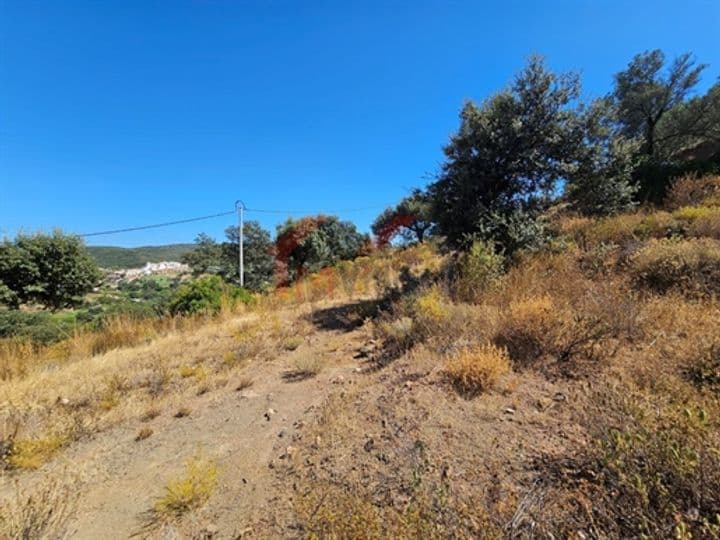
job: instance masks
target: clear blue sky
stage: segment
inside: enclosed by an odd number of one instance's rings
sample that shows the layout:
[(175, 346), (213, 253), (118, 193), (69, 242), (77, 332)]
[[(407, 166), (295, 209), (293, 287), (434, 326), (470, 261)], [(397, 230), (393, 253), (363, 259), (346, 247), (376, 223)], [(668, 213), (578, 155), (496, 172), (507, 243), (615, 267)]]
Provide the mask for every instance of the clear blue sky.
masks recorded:
[[(607, 93), (613, 76), (636, 52), (659, 47), (671, 55), (690, 50), (709, 66), (701, 88), (706, 88), (720, 74), (720, 2), (716, 0), (676, 0), (430, 1), (193, 0), (56, 1), (0, 0), (0, 236), (55, 227), (80, 233), (173, 220), (231, 210), (237, 197), (253, 208), (333, 211), (369, 207), (366, 211), (339, 214), (366, 231), (375, 215), (435, 172), (442, 157), (441, 148), (457, 125), (457, 112), (464, 99), (481, 99), (507, 83), (532, 52), (544, 54), (553, 70), (580, 70), (586, 97)], [(92, 239), (90, 244), (137, 245), (190, 241), (202, 230), (219, 237), (230, 218)], [(271, 231), (286, 215), (250, 214)]]

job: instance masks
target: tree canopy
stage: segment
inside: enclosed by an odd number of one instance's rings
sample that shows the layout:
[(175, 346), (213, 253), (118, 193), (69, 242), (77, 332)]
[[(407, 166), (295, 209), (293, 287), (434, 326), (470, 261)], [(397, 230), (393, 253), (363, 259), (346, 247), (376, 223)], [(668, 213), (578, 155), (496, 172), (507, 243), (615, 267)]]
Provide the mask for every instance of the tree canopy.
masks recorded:
[(510, 88), (495, 95), (480, 105), (467, 101), (460, 114), (460, 127), (444, 150), (446, 157), (437, 181), (428, 187), (433, 203), (433, 213), (440, 232), (454, 246), (467, 246), (477, 237), (495, 242), (498, 247), (510, 251), (530, 245), (538, 239), (537, 215), (546, 206), (556, 189), (558, 181), (573, 170), (584, 139), (584, 132), (578, 112), (573, 104), (579, 94), (579, 80), (574, 74), (556, 75), (547, 70), (541, 57), (532, 57)]
[[(630, 62), (626, 69), (615, 74), (615, 87), (609, 97), (617, 109), (617, 116), (622, 132), (627, 137), (642, 140), (642, 151), (649, 156), (657, 156), (662, 150), (667, 148), (670, 141), (686, 136), (687, 127), (680, 122), (663, 122), (670, 111), (683, 104), (689, 94), (700, 80), (700, 75), (707, 66), (703, 64), (697, 65), (690, 53), (684, 53), (677, 57), (667, 66), (665, 54), (658, 49), (637, 54)], [(660, 126), (664, 127), (659, 133)]]
[(318, 215), (297, 220), (289, 219), (278, 227), (276, 239), (276, 251), (277, 257), (276, 272), (278, 283), (286, 283), (294, 281), (309, 273), (315, 272), (326, 266), (331, 266), (341, 260), (352, 259), (359, 255), (370, 241), (369, 237), (358, 232), (353, 223), (341, 220), (334, 216)]
[(86, 293), (92, 290), (101, 277), (99, 269), (79, 237), (64, 234), (58, 230), (50, 235), (40, 233), (32, 235), (18, 235), (14, 241), (4, 240), (0, 246), (0, 301), (14, 308), (24, 303), (36, 302), (48, 308), (55, 310), (77, 304)]
[[(225, 229), (226, 242), (218, 243), (206, 234), (202, 233), (196, 238), (196, 245), (195, 249), (183, 257), (183, 261), (190, 266), (194, 274), (198, 275), (206, 273), (219, 275), (228, 281), (239, 282), (238, 227), (230, 226)], [(269, 232), (262, 228), (257, 221), (248, 221), (243, 224), (244, 238), (244, 284), (247, 289), (256, 291), (263, 290), (272, 285), (274, 265), (273, 244)]]
[(398, 234), (405, 243), (422, 243), (435, 227), (432, 218), (432, 203), (427, 194), (419, 190), (415, 190), (411, 195), (402, 199), (396, 206), (385, 209), (375, 220), (370, 227), (376, 239), (377, 245), (381, 247), (390, 243)]

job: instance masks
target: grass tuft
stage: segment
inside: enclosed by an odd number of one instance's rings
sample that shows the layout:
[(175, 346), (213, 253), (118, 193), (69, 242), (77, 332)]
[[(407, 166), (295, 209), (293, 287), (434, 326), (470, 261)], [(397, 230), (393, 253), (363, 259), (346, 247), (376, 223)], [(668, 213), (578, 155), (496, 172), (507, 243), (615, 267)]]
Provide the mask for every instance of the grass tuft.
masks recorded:
[(193, 509), (198, 507), (205, 503), (212, 493), (216, 485), (218, 472), (215, 464), (196, 456), (187, 462), (184, 474), (178, 478), (171, 479), (165, 489), (165, 495), (155, 501), (154, 510), (158, 515), (169, 517), (178, 517)]
[(492, 344), (487, 344), (459, 351), (450, 357), (445, 363), (444, 372), (449, 379), (460, 393), (471, 396), (490, 390), (497, 384), (499, 378), (510, 371), (510, 359), (506, 349), (498, 347)]
[(13, 468), (30, 470), (37, 469), (52, 458), (60, 449), (68, 443), (68, 436), (63, 434), (58, 433), (36, 438), (22, 439), (18, 440), (13, 443), (11, 453), (7, 460), (9, 465)]

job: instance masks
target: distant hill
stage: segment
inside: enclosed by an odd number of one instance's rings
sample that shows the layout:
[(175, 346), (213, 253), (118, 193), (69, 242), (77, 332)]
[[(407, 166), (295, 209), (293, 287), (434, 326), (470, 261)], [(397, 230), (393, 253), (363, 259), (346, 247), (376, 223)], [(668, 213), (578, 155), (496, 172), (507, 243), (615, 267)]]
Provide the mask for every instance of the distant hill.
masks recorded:
[(194, 248), (194, 244), (169, 244), (171, 245), (150, 246), (146, 246), (131, 248), (126, 248), (110, 246), (88, 246), (88, 250), (101, 268), (115, 269), (135, 268), (144, 266), (147, 262), (180, 261), (182, 256), (190, 251)]

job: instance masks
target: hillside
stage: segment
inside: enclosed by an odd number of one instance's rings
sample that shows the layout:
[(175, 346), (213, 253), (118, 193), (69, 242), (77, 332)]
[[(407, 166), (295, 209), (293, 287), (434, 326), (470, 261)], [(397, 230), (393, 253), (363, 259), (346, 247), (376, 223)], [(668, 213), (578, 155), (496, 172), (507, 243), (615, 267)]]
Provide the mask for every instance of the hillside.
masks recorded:
[(666, 209), (645, 209), (598, 220), (565, 213), (547, 217), (554, 241), (541, 250), (505, 260), (478, 244), (466, 254), (442, 252), (433, 244), (381, 251), (320, 272), (294, 287), (279, 288), (250, 305), (224, 310), (214, 317), (117, 320), (97, 333), (81, 333), (48, 348), (4, 353), (0, 393), (11, 406), (3, 410), (0, 461), (7, 471), (0, 492), (7, 503), (0, 513), (8, 537), (34, 537), (30, 524), (51, 536), (64, 532), (75, 538), (96, 538), (111, 530), (117, 537), (166, 538), (717, 538), (720, 501), (720, 330), (720, 205), (679, 185)]
[(169, 244), (171, 245), (148, 246), (144, 246), (132, 248), (127, 248), (111, 246), (89, 246), (88, 249), (91, 255), (96, 261), (101, 268), (116, 269), (135, 268), (144, 266), (147, 262), (179, 261), (183, 255), (194, 249), (194, 244)]

